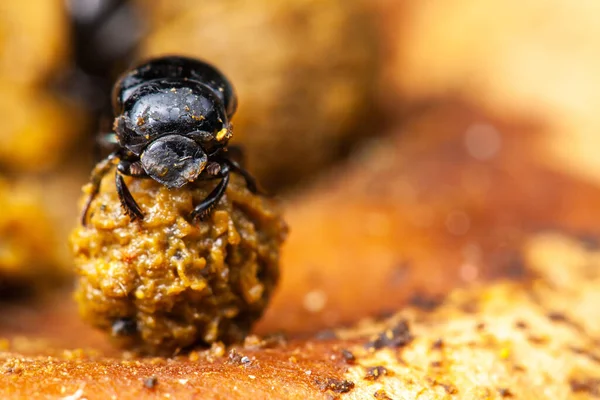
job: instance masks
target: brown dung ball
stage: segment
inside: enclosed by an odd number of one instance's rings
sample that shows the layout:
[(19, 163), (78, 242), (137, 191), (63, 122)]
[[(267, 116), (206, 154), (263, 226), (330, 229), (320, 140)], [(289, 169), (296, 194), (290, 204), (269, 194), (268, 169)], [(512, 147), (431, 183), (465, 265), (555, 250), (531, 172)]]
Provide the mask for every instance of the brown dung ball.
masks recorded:
[(239, 176), (233, 175), (226, 194), (210, 214), (202, 222), (194, 223), (188, 218), (193, 207), (206, 197), (215, 184), (210, 182), (198, 182), (172, 191), (150, 179), (125, 178), (132, 194), (145, 213), (143, 221), (131, 221), (123, 212), (115, 189), (113, 173), (109, 173), (102, 182), (100, 192), (89, 208), (87, 227), (78, 226), (71, 235), (71, 246), (75, 259), (78, 283), (75, 295), (82, 317), (91, 324), (109, 333), (120, 345), (149, 353), (164, 354), (198, 344), (209, 344), (219, 340), (228, 343), (241, 341), (265, 309), (278, 280), (280, 248), (287, 234), (287, 227), (273, 201), (251, 193)]

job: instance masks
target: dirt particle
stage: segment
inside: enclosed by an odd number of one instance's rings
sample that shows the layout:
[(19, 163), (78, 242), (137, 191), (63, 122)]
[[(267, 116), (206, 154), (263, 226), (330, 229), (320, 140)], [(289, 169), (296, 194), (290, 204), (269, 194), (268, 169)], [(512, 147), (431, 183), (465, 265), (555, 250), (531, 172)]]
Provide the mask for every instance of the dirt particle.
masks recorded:
[(548, 343), (549, 341), (550, 340), (546, 337), (530, 335), (527, 339), (531, 343), (539, 345), (544, 345)]
[(432, 343), (431, 348), (432, 349), (438, 350), (443, 348), (444, 346), (444, 344), (443, 339), (439, 338)]
[(15, 359), (13, 360), (9, 360), (3, 365), (2, 370), (5, 374), (20, 374), (23, 370), (20, 361), (19, 361)]
[(249, 363), (249, 358), (245, 356), (239, 354), (235, 349), (231, 349), (229, 353), (228, 354), (228, 362), (231, 364), (242, 365), (246, 364), (244, 362), (247, 358)]
[(355, 364), (356, 360), (356, 358), (355, 356), (350, 350), (346, 349), (342, 349), (341, 352), (342, 357), (344, 361), (348, 364)]
[(567, 317), (563, 314), (559, 312), (549, 312), (547, 315), (547, 316), (551, 321), (556, 322), (565, 322), (567, 321)]
[(240, 362), (246, 366), (250, 365), (252, 362), (250, 358), (246, 356), (243, 356), (240, 361), (242, 361)]
[(430, 364), (430, 366), (434, 368), (439, 368), (443, 366), (441, 365), (443, 365), (441, 361), (432, 361)]
[(346, 380), (342, 380), (334, 378), (315, 378), (314, 382), (316, 383), (320, 390), (324, 392), (327, 391), (331, 391), (335, 393), (346, 393), (352, 390), (355, 386), (354, 382)]
[(513, 366), (513, 370), (517, 372), (526, 372), (526, 368), (520, 365), (516, 364), (514, 365)]
[(454, 386), (455, 385), (443, 383), (439, 383), (439, 387), (440, 385), (446, 392), (446, 393), (450, 395), (454, 395), (458, 393), (458, 389)]
[(517, 327), (519, 329), (523, 329), (523, 330), (528, 328), (528, 327), (527, 323), (521, 320), (517, 320), (515, 323), (515, 327)]
[(153, 376), (148, 378), (143, 379), (143, 386), (148, 389), (154, 389), (158, 383), (158, 381), (157, 377)]
[(406, 345), (412, 341), (413, 337), (410, 331), (408, 323), (406, 320), (400, 320), (393, 328), (385, 330), (372, 340), (365, 344), (365, 348), (377, 350), (385, 347), (398, 348)]
[(500, 396), (504, 398), (514, 397), (511, 391), (507, 388), (498, 388), (497, 390)]
[(425, 311), (432, 311), (436, 308), (442, 303), (442, 299), (420, 293), (418, 293), (409, 298), (409, 303), (414, 306)]
[(388, 395), (386, 391), (382, 389), (380, 389), (374, 393), (374, 398), (380, 400), (392, 400), (392, 398)]
[(580, 378), (576, 379), (572, 379), (569, 381), (570, 387), (572, 392), (579, 393), (586, 393), (592, 396), (600, 396), (600, 378)]
[(568, 348), (570, 349), (569, 350), (576, 354), (585, 356), (586, 357), (592, 361), (598, 363), (600, 363), (600, 355), (595, 354), (585, 349), (573, 346)]
[(388, 371), (385, 367), (381, 366), (377, 366), (369, 368), (368, 367), (365, 377), (362, 379), (373, 381), (378, 380), (381, 376), (386, 375), (388, 375)]
[(523, 281), (531, 274), (528, 270), (522, 254), (515, 251), (501, 251), (490, 256), (488, 262), (490, 269), (488, 278), (506, 278), (519, 281)]

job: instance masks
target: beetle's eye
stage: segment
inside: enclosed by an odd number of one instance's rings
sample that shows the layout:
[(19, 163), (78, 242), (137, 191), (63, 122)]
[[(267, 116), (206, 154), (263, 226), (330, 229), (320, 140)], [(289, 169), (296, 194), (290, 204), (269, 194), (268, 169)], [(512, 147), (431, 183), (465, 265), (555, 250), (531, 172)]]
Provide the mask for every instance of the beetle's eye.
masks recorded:
[(155, 180), (171, 189), (181, 187), (187, 183), (195, 180), (204, 168), (207, 162), (207, 156), (196, 142), (189, 138), (177, 135), (168, 135), (156, 140), (145, 149), (141, 156), (142, 165), (145, 171)]

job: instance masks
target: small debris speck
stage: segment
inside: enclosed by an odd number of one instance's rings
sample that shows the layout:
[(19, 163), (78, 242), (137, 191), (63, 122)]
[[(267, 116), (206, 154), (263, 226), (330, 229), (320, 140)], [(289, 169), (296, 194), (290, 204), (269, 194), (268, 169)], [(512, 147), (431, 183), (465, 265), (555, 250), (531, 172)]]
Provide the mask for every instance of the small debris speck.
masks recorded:
[(355, 356), (350, 350), (346, 349), (342, 349), (341, 352), (342, 357), (347, 364), (355, 364), (356, 360), (356, 358)]
[(534, 344), (543, 345), (547, 344), (549, 342), (549, 338), (541, 336), (530, 335), (527, 339), (532, 343)]
[(154, 377), (145, 378), (143, 381), (143, 386), (146, 388), (150, 389), (154, 389), (158, 383), (158, 381), (157, 377), (153, 376)]
[(513, 397), (513, 395), (511, 391), (507, 388), (499, 388), (498, 391), (499, 395), (504, 398)]
[(228, 355), (228, 362), (234, 364), (243, 364), (243, 362), (242, 360), (244, 357), (238, 353), (237, 352), (235, 349), (231, 349)]
[(515, 326), (520, 329), (527, 329), (528, 327), (527, 323), (521, 320), (519, 320), (515, 322)]
[(381, 366), (376, 366), (367, 369), (367, 372), (364, 378), (365, 380), (369, 380), (373, 381), (378, 380), (381, 376), (386, 375), (388, 375), (388, 371), (385, 367)]
[(551, 321), (558, 322), (563, 322), (567, 320), (567, 319), (565, 315), (559, 312), (551, 312), (547, 314), (547, 316)]
[(586, 393), (592, 396), (600, 396), (600, 378), (585, 378), (581, 379), (572, 379), (569, 381), (570, 387), (572, 392), (582, 393)]
[(444, 383), (439, 383), (440, 386), (445, 390), (447, 394), (452, 395), (454, 395), (458, 393), (458, 389), (452, 384)]
[(320, 390), (324, 392), (329, 390), (335, 393), (346, 393), (352, 390), (355, 386), (354, 382), (346, 380), (342, 380), (334, 378), (327, 378), (321, 379), (319, 378), (315, 378), (315, 382), (318, 386)]
[(392, 399), (382, 388), (374, 393), (374, 398), (378, 399), (379, 400), (392, 400)]
[(432, 311), (438, 307), (442, 302), (440, 298), (425, 294), (421, 293), (417, 293), (410, 298), (409, 301), (410, 304), (416, 307), (426, 311)]
[(375, 338), (365, 344), (365, 348), (377, 350), (385, 347), (398, 348), (406, 345), (412, 341), (413, 337), (410, 331), (408, 323), (406, 320), (400, 320), (393, 328), (383, 331)]

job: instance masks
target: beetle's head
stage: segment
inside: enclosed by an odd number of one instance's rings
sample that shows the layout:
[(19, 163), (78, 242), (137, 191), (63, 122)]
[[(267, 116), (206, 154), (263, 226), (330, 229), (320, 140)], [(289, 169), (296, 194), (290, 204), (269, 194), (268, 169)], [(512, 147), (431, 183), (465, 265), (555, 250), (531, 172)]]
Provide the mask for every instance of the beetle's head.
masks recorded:
[(170, 189), (183, 187), (186, 183), (196, 180), (206, 166), (208, 157), (199, 144), (193, 140), (181, 135), (167, 135), (155, 140), (146, 147), (140, 157), (142, 165), (147, 174), (158, 182), (164, 185)]

